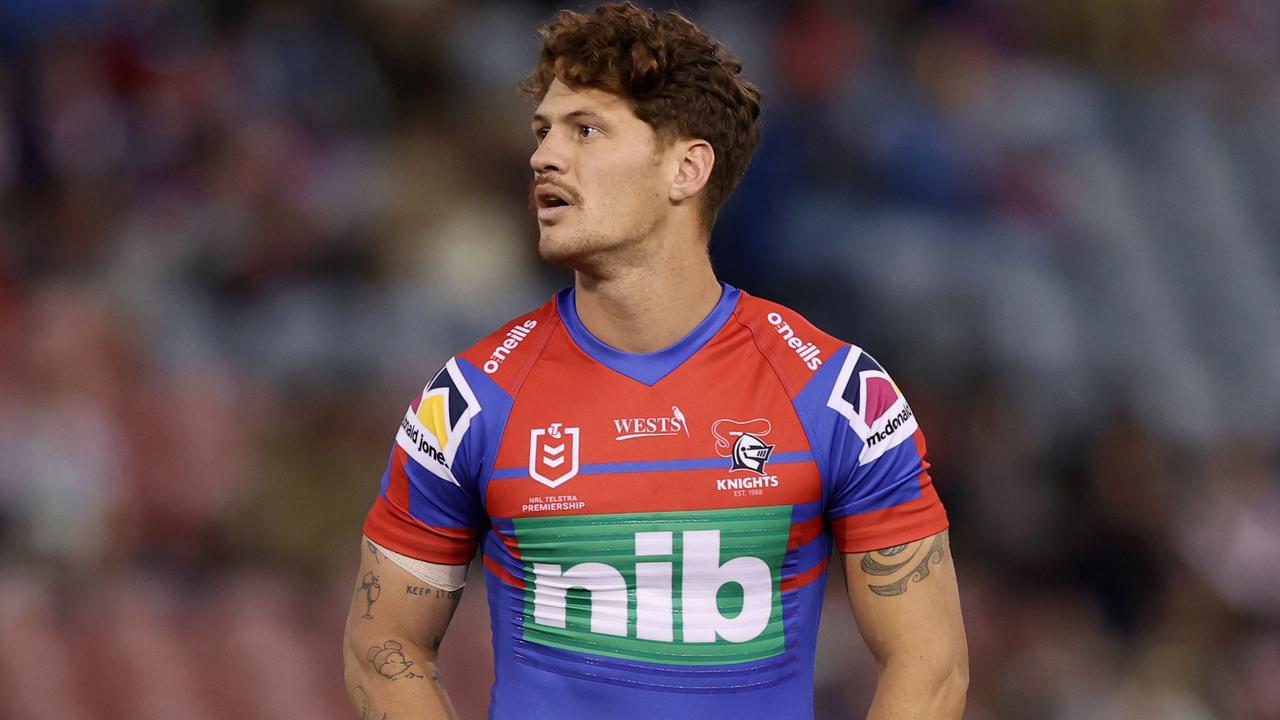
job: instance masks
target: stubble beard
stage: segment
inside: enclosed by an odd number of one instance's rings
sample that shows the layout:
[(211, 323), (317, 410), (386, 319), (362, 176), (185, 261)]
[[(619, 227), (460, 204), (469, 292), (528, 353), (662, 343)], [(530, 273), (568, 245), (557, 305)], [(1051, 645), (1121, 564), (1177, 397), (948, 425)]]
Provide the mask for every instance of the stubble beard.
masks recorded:
[[(563, 228), (549, 227), (541, 229), (539, 240), (539, 254), (546, 261), (564, 265), (572, 269), (593, 274), (608, 274), (611, 269), (635, 264), (653, 248), (646, 248), (646, 239), (658, 228), (659, 218), (646, 218), (646, 222), (637, 224), (623, 222), (621, 227), (614, 228), (609, 232), (594, 228)], [(586, 218), (574, 218), (578, 223)]]
[(538, 250), (543, 260), (554, 263), (564, 265), (573, 269), (588, 271), (604, 263), (620, 249), (631, 243), (626, 240), (590, 231), (568, 232), (556, 232), (557, 228), (549, 228), (540, 234)]

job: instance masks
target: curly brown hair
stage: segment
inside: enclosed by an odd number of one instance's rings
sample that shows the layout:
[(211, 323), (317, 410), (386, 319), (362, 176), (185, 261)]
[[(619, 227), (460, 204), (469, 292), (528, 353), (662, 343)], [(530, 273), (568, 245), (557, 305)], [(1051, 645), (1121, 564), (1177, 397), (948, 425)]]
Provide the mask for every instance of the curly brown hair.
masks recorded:
[(758, 141), (762, 96), (755, 85), (741, 77), (741, 64), (721, 43), (676, 11), (654, 12), (628, 2), (600, 5), (591, 16), (562, 9), (554, 19), (538, 27), (544, 41), (536, 68), (519, 86), (539, 103), (557, 78), (567, 85), (597, 88), (626, 99), (638, 117), (653, 127), (663, 145), (678, 138), (707, 140), (717, 157), (704, 192), (703, 217), (708, 227), (745, 172)]

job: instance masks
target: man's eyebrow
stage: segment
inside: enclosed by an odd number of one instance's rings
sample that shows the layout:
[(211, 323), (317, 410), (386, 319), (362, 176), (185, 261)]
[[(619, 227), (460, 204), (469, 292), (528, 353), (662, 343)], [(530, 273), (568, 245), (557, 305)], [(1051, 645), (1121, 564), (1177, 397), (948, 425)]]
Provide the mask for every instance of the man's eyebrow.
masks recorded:
[[(603, 115), (591, 110), (576, 110), (561, 116), (566, 120), (577, 120), (586, 119), (599, 121), (605, 119)], [(550, 120), (545, 116), (536, 112), (532, 118), (532, 123), (546, 124), (550, 124)]]

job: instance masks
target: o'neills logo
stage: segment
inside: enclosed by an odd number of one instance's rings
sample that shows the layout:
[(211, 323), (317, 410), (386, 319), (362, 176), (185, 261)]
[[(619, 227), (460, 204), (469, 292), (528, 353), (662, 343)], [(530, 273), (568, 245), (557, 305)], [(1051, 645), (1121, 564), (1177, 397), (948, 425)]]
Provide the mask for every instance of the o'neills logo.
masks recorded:
[(903, 409), (896, 415), (887, 419), (883, 425), (878, 429), (874, 428), (872, 433), (868, 437), (866, 441), (868, 447), (872, 446), (887, 439), (891, 436), (905, 423), (913, 416), (913, 412), (909, 406), (904, 405)]
[(787, 344), (806, 364), (809, 369), (816, 370), (822, 366), (821, 349), (812, 342), (806, 342), (797, 336), (791, 326), (786, 322), (781, 314), (776, 312), (769, 312), (766, 317), (768, 322), (777, 329), (778, 334), (784, 337)]
[(497, 372), (501, 364), (518, 346), (522, 340), (526, 338), (537, 325), (537, 320), (530, 319), (519, 325), (514, 326), (507, 332), (504, 340), (493, 351), (483, 365), (483, 369), (486, 374), (493, 374)]

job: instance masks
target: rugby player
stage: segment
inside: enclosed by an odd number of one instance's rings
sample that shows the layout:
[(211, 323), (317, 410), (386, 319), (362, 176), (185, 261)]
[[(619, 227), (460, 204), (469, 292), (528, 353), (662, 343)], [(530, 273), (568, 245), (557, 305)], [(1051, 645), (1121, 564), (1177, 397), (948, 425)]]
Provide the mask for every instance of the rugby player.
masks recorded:
[(540, 255), (575, 270), (575, 284), (447, 361), (406, 410), (364, 532), (356, 588), (345, 632), (347, 690), (361, 718), (445, 718), (454, 715), (434, 662), (478, 547), (482, 553), (495, 663), (491, 718), (812, 718), (815, 647), (828, 564), (836, 549), (856, 622), (881, 671), (869, 718), (960, 718), (967, 688), (966, 646), (944, 511), (929, 477), (924, 436), (898, 387), (870, 354), (824, 333), (793, 311), (716, 280), (706, 248), (716, 213), (744, 172), (759, 136), (760, 95), (722, 45), (676, 12), (653, 13), (628, 4), (602, 6), (590, 15), (564, 11), (542, 27), (541, 59), (524, 86), (534, 100), (531, 202), (538, 221)]

